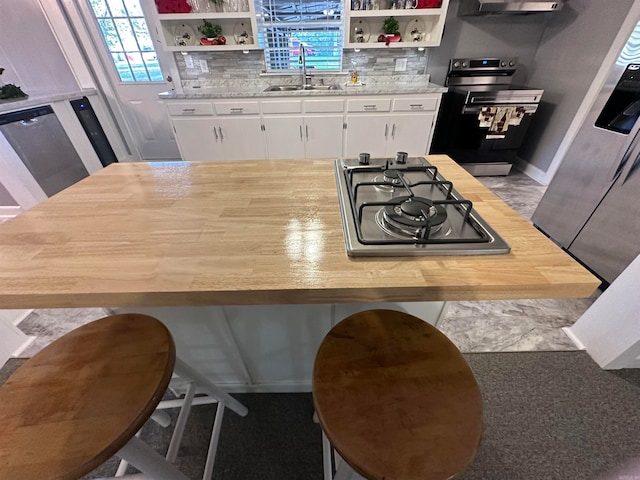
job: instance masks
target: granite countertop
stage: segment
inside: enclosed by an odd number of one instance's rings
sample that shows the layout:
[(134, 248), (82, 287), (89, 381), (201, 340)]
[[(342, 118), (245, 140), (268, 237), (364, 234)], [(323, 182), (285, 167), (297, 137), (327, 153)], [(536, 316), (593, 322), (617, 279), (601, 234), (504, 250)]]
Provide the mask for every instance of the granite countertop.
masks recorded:
[(414, 94), (445, 93), (449, 88), (429, 82), (429, 75), (364, 77), (357, 85), (352, 85), (348, 80), (348, 76), (312, 76), (312, 83), (316, 84), (322, 82), (326, 85), (338, 85), (342, 88), (338, 90), (311, 90), (264, 92), (267, 87), (274, 85), (299, 85), (302, 79), (298, 76), (269, 77), (247, 80), (221, 80), (215, 86), (193, 82), (185, 82), (182, 93), (171, 91), (159, 93), (159, 97), (164, 100), (185, 99), (248, 98), (307, 97), (381, 95)]
[(600, 285), (597, 279), (452, 160), (444, 155), (430, 155), (428, 160), (470, 200), (479, 213), (511, 246), (510, 254), (351, 258), (346, 254), (333, 160), (270, 160), (248, 161), (115, 163), (77, 183), (0, 226), (0, 308), (36, 308), (120, 306), (253, 305), (587, 297)]
[(6, 113), (53, 103), (73, 99), (79, 98), (83, 96), (89, 96), (94, 95), (98, 92), (94, 89), (79, 89), (74, 91), (50, 94), (43, 94), (29, 95), (28, 98), (22, 99), (18, 99), (4, 100), (0, 101), (0, 113)]

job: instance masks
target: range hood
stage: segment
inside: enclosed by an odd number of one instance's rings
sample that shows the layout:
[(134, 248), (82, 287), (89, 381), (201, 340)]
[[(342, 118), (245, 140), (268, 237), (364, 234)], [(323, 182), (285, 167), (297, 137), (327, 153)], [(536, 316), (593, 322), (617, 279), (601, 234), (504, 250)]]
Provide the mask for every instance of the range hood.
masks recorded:
[(458, 12), (459, 16), (502, 14), (521, 14), (545, 12), (556, 11), (562, 9), (563, 5), (563, 0), (539, 0), (535, 1), (519, 0), (461, 0)]

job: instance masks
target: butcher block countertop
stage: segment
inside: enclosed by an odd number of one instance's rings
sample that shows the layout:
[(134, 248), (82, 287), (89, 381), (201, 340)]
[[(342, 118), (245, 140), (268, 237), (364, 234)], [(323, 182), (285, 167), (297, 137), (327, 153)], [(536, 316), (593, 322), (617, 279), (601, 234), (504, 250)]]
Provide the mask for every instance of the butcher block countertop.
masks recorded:
[(433, 155), (428, 157), (513, 249), (505, 255), (351, 258), (346, 255), (332, 160), (251, 161), (191, 163), (187, 162), (115, 163), (0, 226), (0, 308), (32, 308), (125, 306), (242, 305), (582, 297), (590, 296), (600, 282), (448, 157)]

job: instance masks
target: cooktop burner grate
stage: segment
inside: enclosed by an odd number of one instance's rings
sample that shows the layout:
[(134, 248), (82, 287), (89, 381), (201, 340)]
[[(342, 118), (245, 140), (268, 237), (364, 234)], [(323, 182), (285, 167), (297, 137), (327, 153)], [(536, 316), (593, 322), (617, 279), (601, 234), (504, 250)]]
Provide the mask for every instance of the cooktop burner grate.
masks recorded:
[(350, 255), (406, 255), (508, 253), (510, 248), (486, 223), (474, 210), (472, 202), (463, 198), (454, 188), (452, 183), (441, 176), (436, 168), (423, 158), (410, 158), (402, 162), (395, 162), (391, 159), (375, 159), (371, 158), (368, 165), (361, 165), (358, 159), (337, 160), (336, 167), (347, 250)]

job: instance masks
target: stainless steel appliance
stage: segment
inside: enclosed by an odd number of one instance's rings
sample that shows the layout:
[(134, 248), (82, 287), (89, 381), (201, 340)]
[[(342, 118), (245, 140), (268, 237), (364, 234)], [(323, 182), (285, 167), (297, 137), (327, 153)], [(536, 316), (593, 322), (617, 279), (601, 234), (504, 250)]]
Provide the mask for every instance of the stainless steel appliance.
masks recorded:
[(39, 107), (0, 115), (0, 131), (15, 151), (48, 197), (52, 196), (65, 188), (89, 175), (87, 170), (51, 107), (47, 105)]
[(640, 55), (637, 51), (640, 28), (640, 22), (607, 76), (604, 86), (599, 93), (532, 218), (535, 225), (607, 283), (612, 282), (640, 253), (640, 134)]
[(422, 157), (407, 157), (407, 153), (399, 152), (395, 158), (371, 158), (365, 152), (356, 159), (336, 160), (335, 168), (347, 253), (351, 256), (395, 256), (504, 254), (510, 251), (509, 246), (478, 214), (469, 200), (464, 199), (433, 165)]
[(446, 82), (450, 89), (443, 97), (435, 130), (431, 153), (446, 153), (473, 175), (507, 175), (522, 143), (533, 115), (536, 111), (544, 90), (511, 84), (517, 65), (518, 59), (513, 57), (499, 58), (451, 59)]
[(459, 16), (498, 14), (523, 14), (555, 11), (563, 9), (564, 4), (562, 0), (461, 0), (458, 12)]

